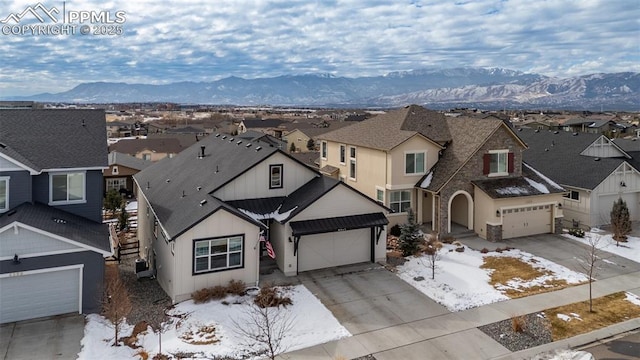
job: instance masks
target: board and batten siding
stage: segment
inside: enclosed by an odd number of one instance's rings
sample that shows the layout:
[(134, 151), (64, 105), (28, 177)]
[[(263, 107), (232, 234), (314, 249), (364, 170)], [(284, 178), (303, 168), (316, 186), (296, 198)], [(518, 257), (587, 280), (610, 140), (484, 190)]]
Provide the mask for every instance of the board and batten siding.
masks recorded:
[[(280, 196), (287, 196), (317, 176), (316, 172), (281, 153), (277, 152), (272, 155), (261, 162), (213, 193), (213, 196), (225, 201), (245, 199), (275, 197)], [(270, 165), (276, 165), (283, 164), (283, 184), (282, 188), (274, 189), (269, 189), (270, 181)]]
[[(241, 280), (248, 284), (255, 284), (257, 273), (259, 246), (256, 246), (261, 228), (247, 221), (224, 210), (219, 210), (214, 213), (178, 237), (175, 241), (175, 256), (172, 258), (174, 262), (172, 281), (172, 291), (169, 295), (174, 303), (189, 299), (193, 291), (217, 285), (226, 285), (231, 279)], [(244, 235), (243, 251), (244, 255), (242, 268), (193, 275), (193, 246), (194, 240), (236, 235)], [(169, 249), (163, 246), (158, 249)]]
[(19, 227), (11, 227), (0, 233), (0, 258), (12, 258), (17, 253), (21, 258), (29, 257), (35, 254), (42, 254), (76, 251), (83, 251), (82, 248), (67, 242), (53, 238), (43, 234), (18, 226)]
[(0, 171), (0, 177), (9, 177), (9, 210), (16, 207), (23, 203), (32, 201), (32, 183), (31, 176), (28, 171)]
[(594, 157), (608, 158), (613, 157), (620, 157), (624, 156), (623, 152), (613, 144), (610, 140), (603, 136), (602, 136), (597, 139), (590, 145), (586, 149), (582, 151), (580, 155)]

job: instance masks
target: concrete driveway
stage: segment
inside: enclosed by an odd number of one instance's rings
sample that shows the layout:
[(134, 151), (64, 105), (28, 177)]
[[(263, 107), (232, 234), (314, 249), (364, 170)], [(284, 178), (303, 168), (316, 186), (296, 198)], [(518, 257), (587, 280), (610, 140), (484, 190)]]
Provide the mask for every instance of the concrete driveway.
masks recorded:
[(53, 359), (76, 359), (81, 347), (80, 342), (84, 335), (84, 315), (73, 314), (44, 318), (46, 319), (24, 321), (0, 325), (0, 356), (2, 360)]
[(330, 269), (301, 273), (298, 278), (334, 315), (341, 324), (354, 335), (449, 313), (446, 308), (438, 304), (378, 264), (365, 263)]
[[(586, 264), (580, 261), (589, 252), (589, 247), (583, 244), (559, 235), (549, 234), (540, 235), (503, 240), (503, 243), (511, 247), (517, 248), (530, 253), (544, 258), (576, 271), (585, 273), (580, 264)], [(640, 271), (640, 263), (600, 250), (600, 257), (604, 260), (599, 262), (597, 272), (594, 277), (597, 279), (606, 279), (611, 277), (630, 273)]]

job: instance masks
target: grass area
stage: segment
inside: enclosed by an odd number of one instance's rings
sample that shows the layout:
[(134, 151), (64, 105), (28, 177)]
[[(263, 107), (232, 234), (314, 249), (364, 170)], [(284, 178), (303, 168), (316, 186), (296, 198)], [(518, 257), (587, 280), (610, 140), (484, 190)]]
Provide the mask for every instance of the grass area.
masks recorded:
[[(580, 302), (545, 310), (546, 317), (550, 321), (553, 340), (556, 341), (592, 331), (614, 324), (634, 318), (640, 317), (640, 307), (627, 300), (625, 292), (620, 292), (610, 295), (593, 299), (593, 308), (594, 312), (589, 312), (589, 301)], [(570, 322), (558, 318), (558, 314), (570, 315), (573, 317)], [(574, 315), (579, 315), (579, 318), (575, 318)]]
[(544, 276), (549, 276), (553, 275), (552, 271), (536, 268), (532, 264), (513, 257), (505, 257), (489, 256), (484, 258), (484, 263), (481, 268), (491, 270), (491, 277), (490, 284), (502, 292), (507, 296), (513, 299), (551, 291), (555, 291), (570, 286), (564, 279), (547, 279), (539, 285), (535, 285), (526, 287), (506, 287), (507, 283), (512, 280), (519, 279), (525, 282), (534, 280)]

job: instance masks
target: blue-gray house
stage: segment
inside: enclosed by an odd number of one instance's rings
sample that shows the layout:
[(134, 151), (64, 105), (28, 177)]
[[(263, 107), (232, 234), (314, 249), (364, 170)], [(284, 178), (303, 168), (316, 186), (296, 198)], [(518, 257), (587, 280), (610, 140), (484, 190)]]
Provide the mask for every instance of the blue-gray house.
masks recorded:
[(103, 110), (70, 110), (9, 109), (0, 111), (0, 323), (16, 321), (67, 313), (88, 313), (100, 311), (102, 293), (105, 257), (111, 255), (108, 228), (102, 222), (103, 169), (108, 168), (105, 117)]

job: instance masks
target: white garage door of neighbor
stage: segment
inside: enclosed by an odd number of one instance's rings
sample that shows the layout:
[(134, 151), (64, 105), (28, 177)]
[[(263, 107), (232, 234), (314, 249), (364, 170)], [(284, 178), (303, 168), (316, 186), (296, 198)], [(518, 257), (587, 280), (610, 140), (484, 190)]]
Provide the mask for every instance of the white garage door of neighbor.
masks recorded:
[(596, 219), (596, 224), (606, 223), (610, 223), (610, 213), (612, 209), (614, 203), (618, 198), (622, 198), (626, 203), (629, 210), (631, 221), (640, 221), (640, 215), (638, 209), (638, 193), (626, 193), (621, 195), (603, 195), (599, 196), (598, 201), (598, 205), (599, 209), (598, 214), (601, 219)]
[(4, 323), (49, 316), (74, 312), (78, 313), (80, 308), (80, 286), (81, 268), (64, 268), (58, 269), (47, 269), (43, 272), (39, 271), (33, 271), (14, 274), (10, 276), (0, 278), (0, 323)]
[(298, 253), (298, 270), (299, 272), (338, 266), (363, 262), (367, 262), (371, 260), (371, 229), (368, 228), (353, 230), (302, 236), (300, 239)]
[(507, 209), (503, 210), (503, 237), (504, 239), (552, 232), (551, 217), (552, 205), (533, 205), (531, 206), (512, 209)]

